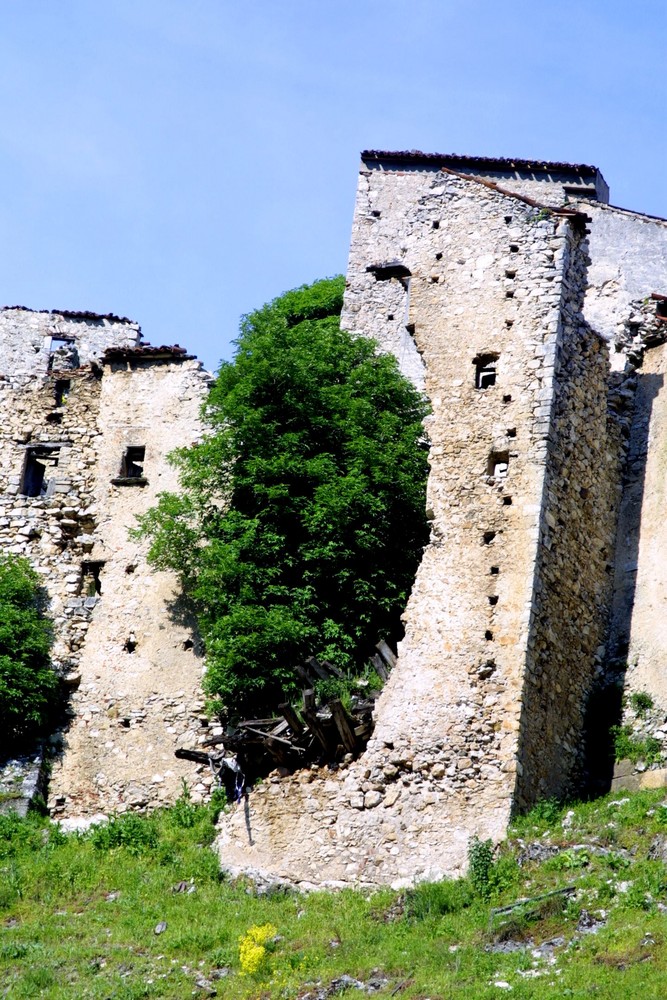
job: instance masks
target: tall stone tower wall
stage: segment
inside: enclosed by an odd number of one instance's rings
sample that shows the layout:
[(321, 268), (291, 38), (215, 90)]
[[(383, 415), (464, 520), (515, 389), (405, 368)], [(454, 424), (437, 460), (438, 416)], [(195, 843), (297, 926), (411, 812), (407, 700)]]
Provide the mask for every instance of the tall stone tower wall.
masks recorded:
[(0, 311), (0, 540), (4, 551), (27, 557), (42, 577), (55, 627), (54, 663), (72, 689), (69, 720), (53, 738), (55, 752), (49, 802), (53, 816), (78, 816), (144, 806), (172, 799), (179, 793), (183, 776), (200, 796), (208, 791), (195, 766), (173, 758), (176, 745), (195, 745), (202, 730), (201, 656), (190, 624), (179, 611), (174, 577), (147, 568), (145, 545), (128, 538), (136, 516), (154, 504), (159, 491), (176, 488), (175, 472), (165, 458), (174, 445), (192, 443), (202, 432), (198, 412), (210, 378), (181, 348), (154, 349), (141, 344), (139, 326), (128, 321), (82, 313), (37, 313), (18, 308)]

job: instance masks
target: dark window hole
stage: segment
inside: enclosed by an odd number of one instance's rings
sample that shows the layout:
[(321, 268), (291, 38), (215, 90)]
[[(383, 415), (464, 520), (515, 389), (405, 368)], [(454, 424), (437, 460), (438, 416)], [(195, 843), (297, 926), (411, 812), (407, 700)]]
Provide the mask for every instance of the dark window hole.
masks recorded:
[(90, 597), (99, 596), (102, 594), (101, 578), (101, 572), (105, 564), (100, 561), (88, 561), (81, 564), (81, 573), (80, 594)]
[(511, 402), (513, 397), (509, 394), (503, 396), (503, 403), (507, 404)]
[(512, 327), (514, 324), (514, 320), (512, 319), (505, 319), (505, 324), (508, 329)]
[(509, 299), (514, 298), (514, 291), (512, 290), (507, 290), (505, 294), (505, 297)]
[(432, 227), (435, 231), (436, 230), (440, 228), (440, 220), (436, 220), (432, 222)]
[(512, 505), (513, 501), (511, 496), (504, 496), (502, 502), (503, 505), (508, 506)]
[(440, 252), (439, 252), (435, 254), (435, 259), (437, 260), (441, 260), (443, 256), (444, 255)]
[(494, 660), (488, 660), (482, 665), (481, 665), (478, 671), (478, 675), (481, 679), (485, 679), (490, 677), (495, 671), (496, 665)]
[(187, 639), (183, 642), (182, 646), (183, 650), (190, 650), (194, 648), (194, 643), (192, 639)]
[(486, 630), (485, 633), (485, 640), (488, 641), (492, 641), (493, 639), (493, 632), (490, 630)]
[(380, 218), (382, 213), (378, 210), (372, 210), (371, 213), (372, 217), (376, 218)]
[[(486, 531), (483, 535), (483, 544), (487, 545), (491, 544), (494, 540), (496, 536), (496, 531)], [(493, 574), (493, 568), (492, 571)]]
[(503, 479), (508, 475), (509, 457), (509, 452), (505, 451), (494, 451), (490, 453), (487, 464), (487, 475), (496, 479)]
[(142, 478), (144, 473), (145, 446), (130, 446), (126, 448), (121, 464), (120, 475), (123, 478)]
[(62, 414), (57, 412), (49, 412), (46, 417), (46, 422), (53, 425), (58, 425), (62, 423)]
[(123, 647), (126, 652), (130, 653), (134, 653), (137, 647), (137, 641), (135, 636), (132, 633), (126, 640)]
[(394, 314), (388, 314), (387, 318), (389, 321), (393, 321), (394, 319)]
[(514, 279), (516, 276), (516, 271), (507, 269), (505, 272), (505, 277), (509, 279)]
[(500, 571), (498, 566), (492, 566), (490, 569), (490, 575), (498, 575)]
[(478, 389), (486, 389), (496, 385), (498, 353), (478, 354), (473, 360), (475, 368), (475, 387)]
[(516, 436), (516, 428), (508, 428), (506, 433), (508, 438), (515, 438)]
[(128, 564), (125, 568), (125, 573), (128, 574), (132, 574), (134, 573), (136, 568), (136, 564)]
[(519, 246), (516, 244), (510, 244), (509, 250), (513, 253), (517, 253), (519, 250)]
[(496, 606), (498, 602), (498, 595), (489, 595), (488, 597), (488, 601), (491, 606)]
[(56, 379), (54, 385), (54, 393), (55, 405), (59, 407), (65, 404), (71, 388), (71, 381), (68, 379)]
[(22, 495), (34, 497), (47, 495), (48, 485), (47, 471), (52, 472), (58, 466), (60, 446), (34, 446), (26, 449), (20, 492)]

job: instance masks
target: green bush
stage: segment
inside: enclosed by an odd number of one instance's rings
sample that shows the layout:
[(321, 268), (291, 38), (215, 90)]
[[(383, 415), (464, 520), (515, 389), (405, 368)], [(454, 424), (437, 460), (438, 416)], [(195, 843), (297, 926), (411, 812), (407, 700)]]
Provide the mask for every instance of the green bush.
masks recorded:
[(196, 609), (207, 650), (206, 689), (232, 713), (268, 710), (298, 690), (292, 667), (310, 654), (327, 659), (352, 675), (359, 673), (378, 638), (400, 638), (400, 619), (428, 533), (425, 506), (427, 459), (422, 422), (427, 410), (423, 398), (399, 372), (394, 357), (378, 354), (372, 341), (342, 332), (339, 322), (344, 280), (336, 277), (291, 291), (243, 319), (235, 360), (222, 364), (203, 413), (210, 431), (200, 445), (174, 453), (183, 493), (162, 495), (156, 508), (139, 518), (138, 534), (149, 537), (152, 564), (175, 570)]
[(435, 883), (426, 882), (420, 883), (406, 893), (405, 914), (408, 919), (420, 920), (444, 915), (457, 913), (471, 905), (475, 897), (470, 882), (466, 879), (458, 880), (445, 880)]
[(493, 867), (493, 859), (494, 851), (491, 839), (481, 841), (476, 836), (469, 842), (468, 853), (468, 878), (476, 894), (486, 900), (490, 897), (492, 890), (492, 882), (491, 878)]
[(6, 753), (36, 736), (49, 722), (55, 705), (58, 682), (49, 660), (52, 637), (51, 625), (40, 607), (41, 595), (38, 576), (26, 559), (3, 554), (0, 558), (0, 753)]
[(159, 842), (159, 834), (154, 822), (134, 813), (128, 813), (123, 815), (114, 817), (107, 823), (92, 826), (89, 836), (93, 846), (100, 851), (107, 851), (119, 848), (125, 848), (129, 854), (136, 856), (155, 849)]
[(647, 692), (642, 691), (632, 693), (630, 697), (630, 703), (632, 708), (639, 717), (644, 716), (654, 705), (654, 701), (651, 695)]
[(647, 737), (642, 740), (635, 737), (630, 726), (615, 726), (611, 728), (611, 733), (614, 743), (614, 752), (616, 761), (628, 759), (634, 763), (642, 761), (648, 765), (661, 762), (662, 758), (662, 743), (654, 737)]

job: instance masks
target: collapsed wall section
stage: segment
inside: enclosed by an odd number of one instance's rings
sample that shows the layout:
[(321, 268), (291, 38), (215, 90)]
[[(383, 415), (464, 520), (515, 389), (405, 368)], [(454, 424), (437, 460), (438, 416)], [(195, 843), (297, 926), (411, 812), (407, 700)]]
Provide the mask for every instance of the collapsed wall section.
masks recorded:
[(404, 371), (425, 388), (433, 409), (427, 425), (431, 443), (428, 505), (432, 531), (405, 615), (405, 638), (399, 645), (399, 659), (378, 703), (375, 733), (360, 760), (345, 764), (336, 778), (315, 768), (285, 780), (274, 776), (222, 821), (219, 845), (223, 863), (234, 871), (255, 869), (305, 884), (398, 883), (459, 873), (464, 866), (470, 837), (502, 837), (513, 805), (519, 741), (522, 689), (528, 644), (534, 568), (539, 543), (555, 357), (560, 336), (564, 273), (572, 261), (563, 250), (571, 224), (469, 180), (437, 170), (367, 169), (363, 166), (358, 191), (343, 322), (354, 333), (371, 336), (398, 357)]

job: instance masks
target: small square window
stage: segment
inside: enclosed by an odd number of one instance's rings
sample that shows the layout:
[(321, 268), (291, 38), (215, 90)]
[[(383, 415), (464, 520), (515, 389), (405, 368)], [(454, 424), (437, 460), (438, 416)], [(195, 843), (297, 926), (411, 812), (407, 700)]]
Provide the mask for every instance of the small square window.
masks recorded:
[(27, 448), (26, 452), (20, 490), (21, 494), (31, 497), (43, 496), (47, 495), (49, 482), (47, 473), (58, 466), (60, 446), (35, 446)]
[(144, 470), (145, 450), (145, 446), (133, 446), (126, 449), (121, 465), (120, 475), (127, 478), (139, 478), (143, 477)]
[(498, 354), (483, 354), (476, 357), (473, 362), (475, 366), (475, 387), (478, 389), (488, 389), (496, 384)]
[(125, 450), (122, 459), (118, 477), (112, 480), (113, 485), (146, 485), (147, 481), (144, 474), (145, 450), (145, 446), (128, 446)]

